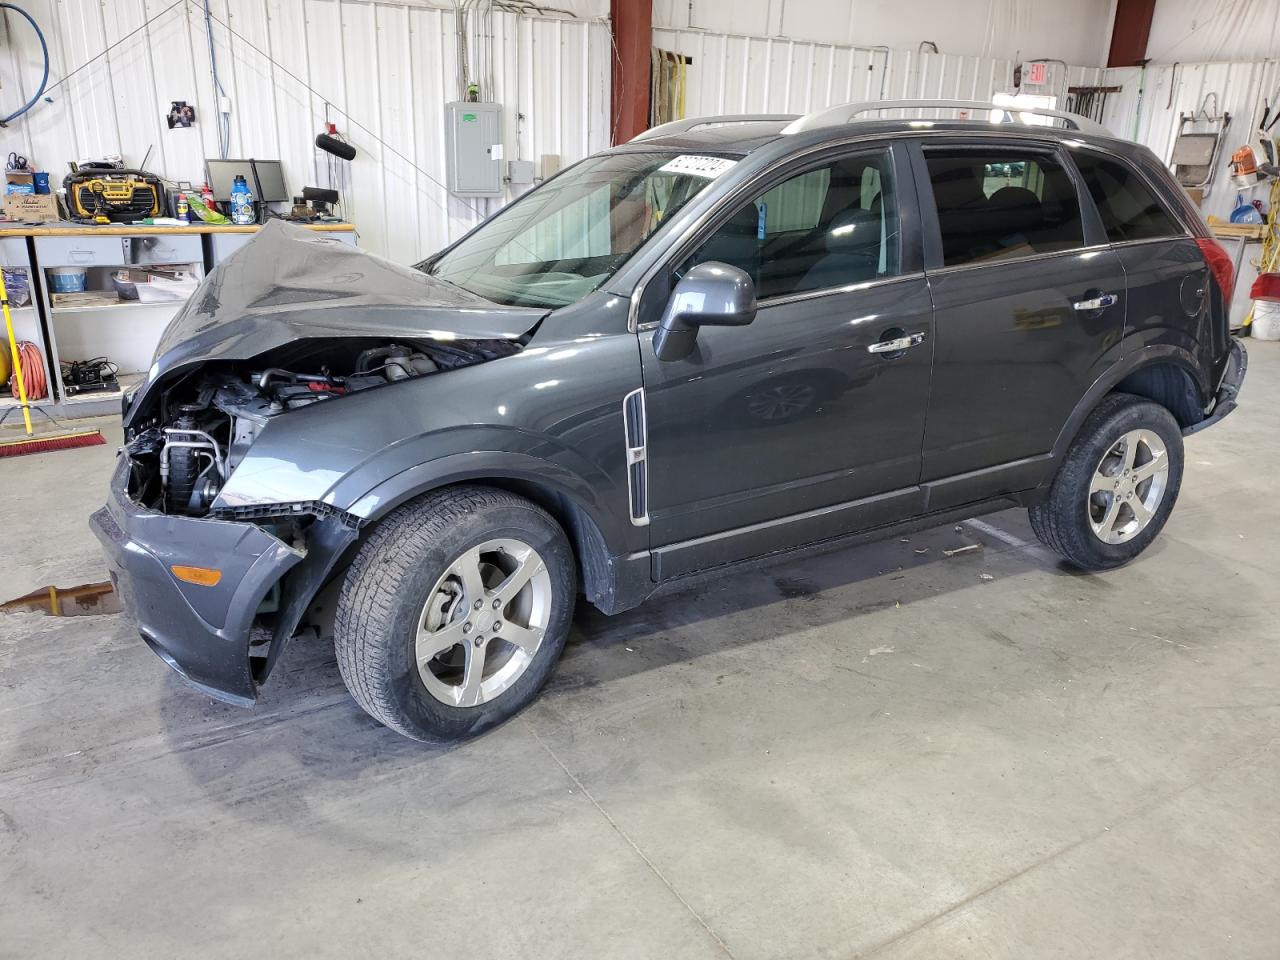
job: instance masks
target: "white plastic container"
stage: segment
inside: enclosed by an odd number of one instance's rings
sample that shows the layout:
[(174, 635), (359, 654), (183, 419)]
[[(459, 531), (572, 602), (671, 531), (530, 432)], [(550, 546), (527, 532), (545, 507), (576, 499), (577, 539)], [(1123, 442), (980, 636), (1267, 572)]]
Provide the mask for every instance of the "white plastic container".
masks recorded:
[(198, 278), (188, 273), (178, 272), (171, 278), (152, 275), (146, 283), (135, 283), (136, 298), (143, 303), (176, 302), (187, 300), (195, 291), (199, 283)]
[(1254, 317), (1249, 329), (1251, 338), (1267, 341), (1275, 341), (1280, 340), (1280, 301), (1266, 300), (1255, 300), (1254, 305)]

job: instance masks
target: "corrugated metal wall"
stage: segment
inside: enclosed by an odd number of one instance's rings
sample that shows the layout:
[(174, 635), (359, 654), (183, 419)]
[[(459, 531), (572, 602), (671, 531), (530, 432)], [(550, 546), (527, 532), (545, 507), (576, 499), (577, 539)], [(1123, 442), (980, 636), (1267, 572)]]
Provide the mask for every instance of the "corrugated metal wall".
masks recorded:
[[(989, 100), (993, 93), (1011, 89), (1014, 61), (966, 56), (928, 53), (710, 33), (696, 30), (655, 29), (654, 45), (692, 58), (687, 79), (686, 115), (690, 116), (757, 112), (804, 113), (837, 103), (863, 100), (925, 98)], [(1101, 68), (1071, 67), (1051, 80), (1045, 89), (1027, 87), (1025, 92), (1061, 92), (1069, 85), (1098, 83)]]
[[(409, 0), (212, 0), (214, 42), (222, 85), (231, 101), (230, 157), (281, 158), (291, 192), (305, 185), (329, 186), (329, 158), (311, 145), (327, 115), (361, 152), (350, 165), (332, 162), (345, 198), (345, 215), (358, 225), (362, 245), (401, 261), (419, 259), (465, 231), (500, 201), (459, 201), (445, 192), (443, 105), (456, 97), (454, 13)], [(171, 179), (203, 180), (204, 158), (218, 156), (218, 105), (209, 68), (208, 42), (200, 4), (187, 0), (25, 0), (24, 5), (46, 31), (52, 60), (52, 83), (154, 17), (150, 24), (52, 93), (53, 103), (44, 103), (3, 132), (0, 143), (60, 175), (67, 160), (117, 153), (137, 165), (151, 146), (147, 167)], [(607, 23), (522, 17), (494, 14), (495, 100), (503, 103), (507, 158), (558, 154), (565, 165), (607, 145), (611, 46)], [(0, 88), (6, 104), (23, 102), (33, 91), (41, 68), (38, 44), (25, 24), (10, 16), (4, 54), (0, 54)], [(164, 120), (171, 100), (184, 100), (196, 107), (198, 122), (193, 129), (168, 130)], [(233, 38), (227, 27), (248, 38), (253, 47)]]
[[(425, 255), (464, 231), (499, 201), (458, 201), (444, 191), (443, 104), (456, 96), (454, 14), (419, 0), (211, 0), (213, 15), (250, 39), (258, 51), (240, 43), (215, 23), (214, 38), (224, 87), (232, 102), (231, 155), (282, 158), (289, 188), (328, 184), (330, 162), (310, 145), (327, 114), (361, 151), (351, 166), (332, 162), (345, 190), (346, 214), (359, 226), (363, 245), (404, 262)], [(174, 179), (201, 179), (204, 158), (217, 155), (217, 111), (202, 13), (196, 0), (25, 0), (49, 37), (55, 81), (155, 16), (149, 25), (52, 93), (53, 98), (4, 131), (0, 143), (59, 173), (68, 159), (118, 152), (136, 164), (151, 145), (148, 166)], [(921, 97), (987, 98), (1012, 86), (1013, 61), (658, 28), (654, 45), (690, 56), (686, 115), (746, 112), (803, 112), (849, 100)], [(607, 23), (497, 16), (495, 20), (495, 98), (503, 103), (508, 157), (558, 154), (566, 164), (607, 145), (611, 48)], [(1117, 134), (1139, 140), (1168, 160), (1180, 112), (1193, 112), (1211, 91), (1234, 117), (1224, 154), (1252, 138), (1264, 93), (1280, 86), (1280, 62), (1189, 64), (1115, 70), (1071, 66), (1038, 92), (1059, 92), (1069, 84), (1115, 83), (1124, 89), (1109, 99), (1105, 123)], [(10, 16), (4, 52), (0, 54), (0, 98), (6, 106), (26, 99), (39, 75), (38, 47), (26, 26)], [(1226, 218), (1236, 199), (1223, 162), (1204, 212)], [(163, 118), (174, 99), (193, 103), (200, 119), (194, 129), (167, 130)], [(390, 150), (353, 124), (353, 119), (389, 142)]]
[[(1123, 90), (1107, 102), (1106, 124), (1115, 134), (1146, 144), (1162, 161), (1169, 161), (1178, 131), (1180, 114), (1196, 114), (1210, 94), (1217, 94), (1206, 105), (1211, 113), (1229, 112), (1232, 119), (1225, 138), (1223, 153), (1208, 196), (1202, 206), (1203, 213), (1225, 220), (1235, 206), (1238, 190), (1229, 183), (1228, 160), (1236, 148), (1249, 143), (1258, 151), (1256, 129), (1263, 110), (1263, 100), (1280, 87), (1280, 62), (1272, 60), (1252, 62), (1184, 64), (1148, 67), (1144, 73), (1140, 68), (1107, 69), (1104, 83), (1123, 86)], [(1258, 199), (1265, 199), (1263, 190), (1255, 194)], [(1202, 123), (1197, 129), (1208, 129)]]

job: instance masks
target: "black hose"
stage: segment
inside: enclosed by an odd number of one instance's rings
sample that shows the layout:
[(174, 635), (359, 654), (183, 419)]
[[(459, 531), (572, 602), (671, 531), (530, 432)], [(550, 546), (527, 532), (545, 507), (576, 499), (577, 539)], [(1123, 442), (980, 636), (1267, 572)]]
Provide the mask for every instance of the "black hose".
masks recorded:
[(47, 43), (43, 33), (34, 18), (22, 8), (7, 2), (0, 2), (0, 9), (9, 9), (13, 10), (26, 19), (34, 30), (40, 43), (43, 59), (43, 71), (42, 78), (35, 93), (25, 105), (13, 113), (0, 119), (0, 127), (4, 126), (28, 112), (39, 100), (44, 93), (47, 86), (50, 66), (50, 59)]

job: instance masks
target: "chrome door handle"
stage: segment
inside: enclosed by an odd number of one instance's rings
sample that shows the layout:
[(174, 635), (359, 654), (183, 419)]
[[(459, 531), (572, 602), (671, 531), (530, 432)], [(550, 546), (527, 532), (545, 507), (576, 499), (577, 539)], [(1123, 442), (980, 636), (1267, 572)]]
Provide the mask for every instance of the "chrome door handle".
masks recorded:
[(1104, 309), (1114, 305), (1118, 301), (1118, 297), (1113, 294), (1104, 293), (1094, 298), (1078, 301), (1073, 303), (1073, 308), (1078, 311), (1091, 311)]
[(878, 341), (867, 346), (867, 352), (874, 354), (880, 354), (900, 352), (922, 343), (925, 339), (925, 333), (915, 333), (892, 339)]

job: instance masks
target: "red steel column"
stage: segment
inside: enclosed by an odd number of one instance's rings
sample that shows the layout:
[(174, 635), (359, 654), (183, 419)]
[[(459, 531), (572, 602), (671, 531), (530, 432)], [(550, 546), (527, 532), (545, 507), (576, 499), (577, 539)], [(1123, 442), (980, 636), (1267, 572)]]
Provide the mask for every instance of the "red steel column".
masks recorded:
[(611, 26), (614, 44), (610, 120), (611, 144), (624, 143), (648, 128), (651, 56), (652, 0), (611, 0)]
[(1115, 16), (1107, 67), (1122, 67), (1140, 65), (1147, 59), (1146, 47), (1153, 19), (1156, 0), (1118, 0), (1115, 11)]

